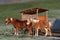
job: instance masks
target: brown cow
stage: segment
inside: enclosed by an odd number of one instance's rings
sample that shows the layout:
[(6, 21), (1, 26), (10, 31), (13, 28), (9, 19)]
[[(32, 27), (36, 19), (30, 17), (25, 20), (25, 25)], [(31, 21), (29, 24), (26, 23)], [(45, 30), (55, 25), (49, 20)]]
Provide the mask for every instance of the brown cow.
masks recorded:
[(38, 29), (39, 29), (44, 32), (45, 32), (45, 36), (47, 36), (49, 34), (51, 37), (51, 31), (50, 22), (43, 21), (32, 19), (29, 18), (27, 24), (28, 26), (31, 22), (32, 23), (35, 29), (35, 36), (38, 36)]
[(15, 33), (13, 34), (18, 35), (18, 29), (21, 28), (27, 28), (29, 30), (28, 34), (30, 34), (31, 30), (31, 29), (30, 25), (25, 24), (27, 23), (27, 20), (24, 20), (24, 21), (13, 18), (6, 18), (6, 21), (5, 22), (7, 26), (9, 23), (12, 23), (14, 27)]

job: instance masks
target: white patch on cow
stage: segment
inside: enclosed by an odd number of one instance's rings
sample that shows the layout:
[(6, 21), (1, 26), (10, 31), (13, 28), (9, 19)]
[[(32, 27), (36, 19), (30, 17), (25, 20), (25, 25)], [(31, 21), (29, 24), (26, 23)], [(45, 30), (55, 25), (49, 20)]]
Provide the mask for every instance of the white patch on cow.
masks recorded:
[(13, 19), (14, 18), (10, 18), (11, 22)]
[(29, 23), (26, 24), (29, 25)]
[(30, 20), (28, 18), (27, 20), (27, 25), (29, 25), (30, 24)]
[(32, 19), (30, 20), (34, 22), (35, 23), (40, 21), (36, 19)]

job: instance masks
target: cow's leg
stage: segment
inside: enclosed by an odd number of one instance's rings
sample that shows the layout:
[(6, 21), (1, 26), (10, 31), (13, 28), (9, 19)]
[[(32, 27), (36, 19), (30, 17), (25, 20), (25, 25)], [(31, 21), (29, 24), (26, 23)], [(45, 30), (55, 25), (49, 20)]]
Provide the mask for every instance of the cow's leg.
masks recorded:
[(37, 28), (35, 28), (35, 36), (39, 36), (37, 34)]
[(15, 30), (14, 35), (18, 34), (16, 32), (16, 28), (14, 28), (14, 32)]
[(49, 27), (48, 32), (49, 30), (49, 34), (51, 37), (52, 33), (51, 35), (51, 29)]
[(48, 28), (49, 32), (50, 37), (52, 35), (51, 32), (51, 22), (49, 22), (48, 26), (49, 24), (49, 30)]
[(48, 30), (49, 29), (45, 28), (46, 33), (45, 34), (46, 37), (48, 34)]
[(49, 33), (50, 37), (52, 35), (50, 30)]
[(13, 29), (15, 30), (15, 31), (14, 35), (18, 35), (18, 28)]
[(35, 28), (35, 36), (38, 36), (38, 28)]
[(32, 32), (31, 28), (32, 27), (28, 28), (28, 36), (29, 34), (29, 37)]
[(18, 35), (18, 28), (16, 28), (16, 35)]

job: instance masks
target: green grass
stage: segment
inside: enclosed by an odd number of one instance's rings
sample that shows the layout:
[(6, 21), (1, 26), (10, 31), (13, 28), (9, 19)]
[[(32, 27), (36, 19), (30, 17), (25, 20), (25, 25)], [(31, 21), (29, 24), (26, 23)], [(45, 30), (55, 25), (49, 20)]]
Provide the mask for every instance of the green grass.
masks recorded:
[[(45, 8), (49, 10), (49, 17), (53, 17), (50, 15), (59, 14), (59, 12), (57, 11), (52, 12), (54, 11), (52, 10), (59, 10), (60, 8), (60, 3), (58, 2), (59, 3), (53, 2), (29, 2), (25, 3), (21, 3), (9, 4), (4, 4), (0, 5), (0, 20), (4, 20), (3, 21), (8, 17), (12, 17), (16, 18), (21, 19), (21, 15), (17, 13), (19, 12), (23, 10), (24, 10), (37, 7), (41, 8)], [(54, 17), (57, 15), (53, 16)], [(50, 11), (50, 9), (51, 9), (51, 10)], [(56, 12), (56, 13), (55, 14), (55, 12)]]
[(45, 8), (49, 10), (49, 18), (53, 18), (52, 17), (54, 18), (60, 15), (60, 1), (59, 0), (55, 1), (57, 0), (48, 0), (50, 1), (46, 0), (45, 1), (39, 0), (41, 1), (37, 0), (37, 1), (30, 2), (20, 3), (8, 4), (0, 4), (0, 21), (3, 22), (4, 22), (7, 17), (13, 17), (19, 19), (21, 19), (21, 15), (17, 13), (20, 12), (24, 10), (33, 8), (37, 7), (41, 8)]

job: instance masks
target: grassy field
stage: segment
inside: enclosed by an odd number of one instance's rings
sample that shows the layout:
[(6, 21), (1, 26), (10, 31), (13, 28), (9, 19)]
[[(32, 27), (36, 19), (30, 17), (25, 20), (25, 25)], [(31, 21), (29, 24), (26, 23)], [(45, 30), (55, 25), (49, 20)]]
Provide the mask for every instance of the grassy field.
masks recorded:
[[(37, 7), (41, 8), (45, 8), (49, 10), (49, 18), (53, 18), (52, 17), (54, 18), (59, 16), (60, 12), (60, 2), (58, 1), (59, 2), (55, 1), (54, 2), (50, 1), (46, 2), (48, 1), (45, 2), (43, 1), (35, 1), (33, 2), (20, 3), (10, 4), (4, 4), (2, 5), (1, 3), (0, 8), (0, 20), (4, 20), (3, 21), (8, 17), (20, 18), (19, 19), (21, 18), (21, 15), (17, 13), (19, 12), (23, 10), (24, 10)], [(57, 14), (57, 15), (56, 16), (56, 14)]]
[[(51, 18), (60, 19), (60, 0), (51, 0), (47, 1), (49, 0), (44, 1), (40, 0), (42, 1), (38, 0), (38, 1), (28, 2), (24, 3), (20, 3), (10, 4), (0, 4), (0, 40), (56, 40), (54, 38), (50, 38), (42, 37), (38, 36), (40, 37), (28, 37), (20, 36), (16, 37), (18, 36), (13, 36), (9, 34), (12, 30), (13, 26), (14, 25), (9, 24), (11, 25), (6, 26), (5, 23), (5, 19), (8, 17), (13, 17), (19, 19), (21, 19), (21, 15), (17, 13), (23, 11), (24, 10), (37, 7), (41, 8), (45, 8), (49, 10), (49, 12), (48, 17)], [(13, 32), (14, 32), (14, 31), (13, 30)]]

